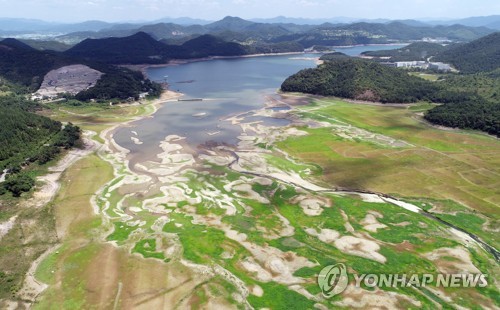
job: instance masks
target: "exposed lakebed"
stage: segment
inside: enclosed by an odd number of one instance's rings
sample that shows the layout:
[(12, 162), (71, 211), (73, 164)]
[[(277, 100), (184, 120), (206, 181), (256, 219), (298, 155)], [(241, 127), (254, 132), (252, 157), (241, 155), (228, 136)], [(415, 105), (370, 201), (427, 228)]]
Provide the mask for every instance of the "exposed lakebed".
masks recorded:
[[(369, 291), (362, 288), (351, 288), (344, 293), (345, 300), (328, 301), (321, 296), (315, 283), (317, 274), (326, 263), (346, 262), (358, 272), (375, 272), (421, 273), (446, 267), (455, 270), (479, 271), (467, 251), (468, 247), (477, 250), (480, 246), (465, 232), (448, 228), (436, 220), (422, 215), (420, 206), (375, 193), (341, 191), (323, 187), (328, 185), (315, 183), (313, 176), (319, 173), (316, 166), (297, 162), (286, 153), (275, 147), (276, 143), (290, 137), (308, 136), (307, 128), (320, 128), (343, 139), (359, 140), (401, 150), (415, 146), (358, 128), (333, 118), (315, 115), (314, 106), (306, 112), (316, 117), (298, 117), (297, 107), (286, 107), (291, 97), (285, 99), (276, 94), (276, 90), (287, 76), (301, 69), (315, 66), (317, 55), (289, 55), (215, 60), (149, 69), (147, 74), (154, 80), (168, 79), (171, 89), (183, 93), (185, 101), (169, 100), (151, 117), (121, 127), (105, 140), (106, 151), (101, 155), (115, 167), (115, 179), (102, 188), (93, 199), (95, 211), (102, 214), (108, 229), (107, 240), (142, 256), (160, 260), (173, 267), (182, 265), (193, 273), (181, 288), (185, 296), (195, 296), (200, 289), (209, 299), (249, 308), (294, 300), (294, 307), (305, 308), (338, 306), (351, 307), (362, 299), (366, 308), (375, 307), (382, 302), (392, 308), (410, 304), (414, 307), (430, 306), (443, 292), (438, 291), (428, 301), (412, 288), (404, 288), (396, 293), (384, 290)], [(223, 294), (215, 294), (201, 283), (214, 283), (223, 280)], [(289, 126), (291, 120), (302, 122), (303, 127)], [(451, 263), (441, 258), (455, 254), (456, 259)], [(450, 291), (443, 294), (452, 301)]]

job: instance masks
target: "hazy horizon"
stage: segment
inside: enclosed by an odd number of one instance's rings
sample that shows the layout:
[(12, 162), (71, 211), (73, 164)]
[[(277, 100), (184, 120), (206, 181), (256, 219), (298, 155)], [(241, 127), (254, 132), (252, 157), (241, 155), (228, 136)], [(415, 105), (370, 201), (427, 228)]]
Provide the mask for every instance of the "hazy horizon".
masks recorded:
[(285, 16), (290, 18), (325, 19), (345, 18), (352, 19), (407, 19), (428, 20), (457, 19), (478, 16), (487, 16), (500, 14), (500, 1), (494, 0), (480, 0), (473, 4), (468, 0), (406, 0), (404, 6), (400, 4), (401, 0), (358, 0), (354, 6), (351, 1), (339, 0), (291, 0), (283, 5), (283, 1), (273, 0), (122, 0), (76, 0), (69, 2), (61, 0), (34, 0), (18, 1), (0, 0), (2, 11), (0, 18), (16, 18), (37, 19), (52, 22), (60, 22), (69, 23), (96, 20), (111, 22), (132, 22), (149, 21), (164, 18), (174, 18), (187, 17), (212, 21), (219, 20), (226, 16), (236, 16), (246, 19), (271, 18)]

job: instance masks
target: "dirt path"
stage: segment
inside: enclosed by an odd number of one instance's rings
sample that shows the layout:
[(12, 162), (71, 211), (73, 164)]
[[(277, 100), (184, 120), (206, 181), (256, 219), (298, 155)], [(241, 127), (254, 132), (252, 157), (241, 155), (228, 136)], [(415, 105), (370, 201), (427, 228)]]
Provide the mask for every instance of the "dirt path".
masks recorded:
[(59, 245), (56, 245), (49, 248), (32, 263), (26, 275), (22, 289), (19, 291), (18, 296), (21, 299), (25, 301), (35, 302), (37, 298), (48, 286), (48, 285), (42, 282), (37, 280), (35, 276), (35, 273), (40, 263), (59, 247)]
[(84, 147), (81, 149), (74, 149), (70, 151), (54, 166), (48, 169), (50, 173), (37, 178), (37, 181), (44, 184), (35, 191), (32, 198), (28, 199), (25, 203), (27, 207), (34, 207), (39, 208), (44, 206), (54, 198), (60, 186), (59, 180), (63, 172), (70, 166), (82, 158), (95, 151), (98, 146), (91, 138), (95, 135), (95, 132), (85, 131), (83, 134), (83, 141)]

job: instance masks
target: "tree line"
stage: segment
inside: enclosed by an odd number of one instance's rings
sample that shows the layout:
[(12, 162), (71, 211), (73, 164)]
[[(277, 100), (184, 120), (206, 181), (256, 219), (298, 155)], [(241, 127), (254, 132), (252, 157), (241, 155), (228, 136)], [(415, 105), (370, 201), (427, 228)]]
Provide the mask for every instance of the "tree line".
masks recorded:
[(14, 196), (19, 196), (24, 192), (29, 191), (34, 185), (34, 177), (29, 171), (30, 165), (43, 165), (53, 159), (64, 149), (68, 149), (80, 146), (80, 129), (70, 123), (64, 126), (59, 122), (34, 113), (40, 107), (36, 104), (28, 101), (21, 97), (11, 96), (0, 96), (0, 142), (0, 173), (7, 169), (7, 178), (0, 186), (0, 196), (8, 191)]
[(421, 101), (435, 102), (444, 104), (427, 112), (424, 117), (430, 122), (445, 126), (467, 129), (481, 130), (500, 137), (500, 82), (497, 71), (468, 75), (449, 74), (443, 77), (437, 82), (433, 82), (409, 75), (406, 71), (381, 65), (375, 62), (359, 59), (340, 57), (332, 57), (333, 60), (321, 65), (316, 68), (303, 70), (285, 80), (281, 87), (283, 91), (308, 93), (313, 94), (387, 103), (411, 103)]

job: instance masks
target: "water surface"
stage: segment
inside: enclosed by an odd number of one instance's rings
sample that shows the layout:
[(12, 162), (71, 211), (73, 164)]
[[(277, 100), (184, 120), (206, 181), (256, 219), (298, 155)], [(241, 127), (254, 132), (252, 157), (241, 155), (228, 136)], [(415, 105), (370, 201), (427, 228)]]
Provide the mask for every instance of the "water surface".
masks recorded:
[[(287, 77), (302, 69), (316, 67), (316, 60), (321, 54), (300, 54), (226, 59), (219, 59), (207, 61), (202, 61), (160, 68), (148, 68), (147, 73), (149, 78), (155, 81), (168, 81), (171, 90), (178, 91), (185, 94), (184, 99), (195, 98), (203, 98), (203, 101), (192, 101), (166, 102), (153, 117), (133, 123), (131, 128), (120, 128), (114, 136), (117, 143), (130, 150), (132, 156), (146, 156), (151, 153), (155, 154), (159, 152), (159, 144), (168, 135), (178, 135), (186, 137), (186, 142), (194, 147), (209, 141), (222, 142), (232, 144), (237, 143), (241, 128), (225, 120), (230, 116), (240, 114), (253, 110), (262, 108), (267, 97), (275, 95), (276, 91)], [(394, 49), (401, 46), (358, 46), (346, 48), (337, 48), (337, 50), (350, 55), (357, 55), (366, 50)], [(268, 126), (281, 126), (289, 124), (287, 120), (267, 118), (248, 115), (247, 122), (261, 121)], [(143, 144), (137, 145), (130, 138), (137, 137)], [(137, 132), (137, 136), (131, 132)]]

